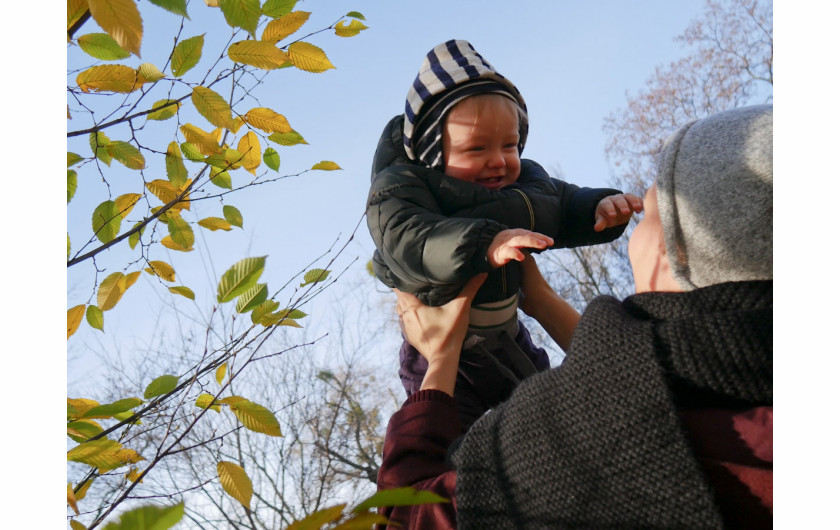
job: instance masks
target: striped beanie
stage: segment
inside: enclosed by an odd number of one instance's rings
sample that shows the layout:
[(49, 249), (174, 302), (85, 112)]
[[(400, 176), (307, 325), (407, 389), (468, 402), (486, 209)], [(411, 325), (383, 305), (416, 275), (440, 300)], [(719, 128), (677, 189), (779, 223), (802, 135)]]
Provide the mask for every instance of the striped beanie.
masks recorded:
[(467, 97), (479, 94), (496, 93), (507, 97), (516, 103), (519, 109), (519, 153), (523, 150), (528, 130), (527, 108), (519, 91), (512, 83), (499, 73), (477, 53), (470, 43), (464, 40), (450, 40), (436, 46), (428, 53), (412, 86), (407, 95), (404, 119), (403, 142), (408, 157), (435, 169), (443, 170), (442, 137), (446, 114), (458, 103)]

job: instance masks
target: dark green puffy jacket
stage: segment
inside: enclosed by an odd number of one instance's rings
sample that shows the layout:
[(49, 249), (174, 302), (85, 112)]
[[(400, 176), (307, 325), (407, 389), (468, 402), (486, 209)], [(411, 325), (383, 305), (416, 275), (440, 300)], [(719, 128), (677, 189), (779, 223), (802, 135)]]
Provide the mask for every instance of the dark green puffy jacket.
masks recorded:
[(622, 233), (626, 224), (595, 233), (593, 228), (597, 203), (604, 197), (622, 192), (617, 190), (584, 188), (551, 178), (539, 164), (523, 158), (519, 180), (513, 185), (495, 192), (473, 183), (459, 180), (411, 161), (402, 147), (402, 115), (398, 115), (388, 123), (380, 139), (374, 158), (371, 189), (368, 197), (367, 216), (368, 227), (376, 247), (373, 262), (374, 273), (386, 286), (416, 295), (425, 305), (440, 306), (453, 299), (471, 277), (484, 271), (490, 273), (476, 297), (474, 304), (502, 300), (518, 292), (520, 285), (520, 266), (516, 261), (494, 270), (486, 260), (487, 249), (497, 233), (508, 228), (522, 228), (548, 235), (554, 239), (554, 248), (568, 248), (612, 241)]

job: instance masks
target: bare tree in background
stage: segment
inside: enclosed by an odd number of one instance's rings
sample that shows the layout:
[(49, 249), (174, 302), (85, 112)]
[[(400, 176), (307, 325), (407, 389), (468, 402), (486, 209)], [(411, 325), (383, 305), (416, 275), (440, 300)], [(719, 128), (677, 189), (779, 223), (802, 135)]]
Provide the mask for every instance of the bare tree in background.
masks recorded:
[[(637, 95), (628, 97), (626, 106), (611, 113), (605, 120), (603, 129), (610, 137), (605, 149), (607, 159), (615, 169), (609, 182), (615, 188), (642, 196), (655, 177), (655, 158), (665, 140), (684, 123), (739, 106), (772, 102), (773, 78), (773, 13), (771, 0), (707, 0), (703, 14), (675, 39), (688, 47), (687, 56), (666, 66), (658, 66)], [(627, 241), (636, 221), (632, 221), (624, 235), (610, 244), (575, 249), (559, 253), (545, 253), (539, 262), (548, 280), (574, 306), (581, 310), (596, 295), (609, 294), (621, 299), (633, 293), (634, 283), (626, 253)]]

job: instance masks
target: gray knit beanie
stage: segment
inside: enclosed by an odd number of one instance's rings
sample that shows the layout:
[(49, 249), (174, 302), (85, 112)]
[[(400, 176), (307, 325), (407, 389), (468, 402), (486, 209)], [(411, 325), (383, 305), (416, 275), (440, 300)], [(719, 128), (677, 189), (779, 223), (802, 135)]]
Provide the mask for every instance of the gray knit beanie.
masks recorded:
[(684, 125), (667, 140), (660, 154), (656, 181), (658, 206), (664, 230), (668, 258), (674, 277), (685, 291), (730, 281), (773, 280), (772, 265), (773, 132), (772, 105), (759, 105), (726, 111)]

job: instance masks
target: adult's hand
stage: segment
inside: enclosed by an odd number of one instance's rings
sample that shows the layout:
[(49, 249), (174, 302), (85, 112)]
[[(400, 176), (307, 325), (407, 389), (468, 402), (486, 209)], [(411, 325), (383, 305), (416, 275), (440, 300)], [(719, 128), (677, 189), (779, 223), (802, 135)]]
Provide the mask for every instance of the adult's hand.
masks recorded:
[(408, 342), (418, 350), (428, 362), (429, 366), (420, 389), (437, 389), (453, 396), (458, 364), (469, 321), (469, 309), (477, 291), (486, 278), (487, 274), (481, 274), (469, 280), (459, 295), (447, 304), (439, 307), (424, 306), (415, 296), (394, 289), (397, 299), (397, 312), (400, 319), (400, 326)]
[(522, 280), (519, 303), (520, 308), (528, 315), (536, 319), (552, 338), (564, 351), (568, 351), (573, 333), (580, 318), (580, 314), (564, 299), (555, 292), (542, 275), (533, 256), (529, 255), (522, 261)]

